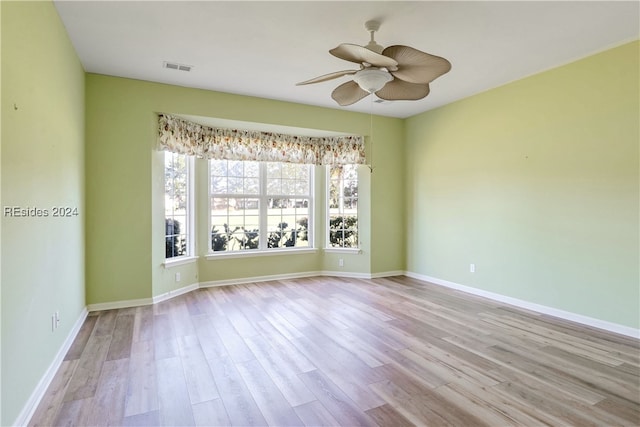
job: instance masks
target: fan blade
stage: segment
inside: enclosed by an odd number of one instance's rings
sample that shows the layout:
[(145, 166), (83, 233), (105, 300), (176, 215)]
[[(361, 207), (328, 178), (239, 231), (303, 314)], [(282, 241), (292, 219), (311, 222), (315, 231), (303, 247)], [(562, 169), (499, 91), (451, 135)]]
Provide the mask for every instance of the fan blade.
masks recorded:
[(416, 83), (425, 84), (429, 83), (438, 77), (448, 72), (451, 68), (451, 63), (444, 58), (426, 53), (407, 46), (396, 45), (387, 47), (383, 51), (383, 55), (387, 56), (394, 59), (398, 62), (398, 69), (391, 71), (392, 75), (397, 78), (411, 83)]
[(345, 71), (340, 71), (327, 74), (305, 81), (295, 84), (298, 85), (304, 85), (322, 82), (341, 77), (345, 75), (350, 75), (354, 74), (360, 70), (343, 70)]
[(349, 81), (339, 86), (332, 92), (331, 96), (339, 105), (343, 106), (347, 106), (352, 104), (369, 95), (369, 93), (360, 88), (358, 84), (353, 81)]
[(375, 93), (379, 98), (386, 100), (417, 100), (425, 97), (429, 94), (430, 89), (428, 84), (420, 84), (410, 83), (402, 80), (394, 79), (386, 84), (384, 87)]
[(346, 44), (342, 43), (337, 47), (328, 51), (333, 55), (341, 59), (356, 63), (367, 63), (376, 67), (393, 67), (397, 65), (397, 61), (389, 57), (377, 53), (359, 45), (351, 44)]

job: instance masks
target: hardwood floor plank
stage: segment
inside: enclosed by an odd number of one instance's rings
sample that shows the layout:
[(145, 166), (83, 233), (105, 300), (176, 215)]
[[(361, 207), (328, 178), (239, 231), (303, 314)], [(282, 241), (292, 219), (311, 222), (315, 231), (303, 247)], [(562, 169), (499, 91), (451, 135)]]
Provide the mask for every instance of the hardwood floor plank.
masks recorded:
[(68, 401), (63, 402), (57, 415), (53, 425), (57, 427), (66, 427), (87, 426), (87, 419), (90, 414), (90, 412), (92, 405), (92, 398), (81, 399)]
[(257, 360), (237, 364), (236, 366), (241, 376), (268, 424), (278, 426), (299, 426), (302, 422), (284, 396)]
[(66, 355), (65, 356), (64, 361), (70, 360), (74, 360), (79, 359), (95, 327), (96, 321), (97, 323), (98, 316), (87, 316), (80, 329)]
[(303, 422), (305, 426), (339, 426), (340, 424), (322, 404), (317, 400), (313, 400), (313, 401), (297, 406), (294, 409), (296, 413)]
[(234, 362), (230, 356), (217, 359), (209, 359), (208, 362), (216, 383), (222, 400), (232, 425), (245, 426), (251, 426), (266, 425), (267, 423), (262, 413), (258, 407), (252, 395), (238, 372)]
[(286, 338), (291, 340), (292, 339), (299, 338), (305, 335), (301, 332), (284, 318), (278, 311), (272, 309), (270, 310), (268, 309), (263, 313), (266, 320), (279, 332)]
[[(116, 426), (121, 425), (124, 417), (124, 407), (127, 384), (127, 376), (129, 368), (129, 359), (118, 359), (104, 361), (95, 396), (92, 400), (92, 404), (86, 419), (86, 426)], [(133, 317), (128, 315), (126, 317)]]
[(374, 392), (380, 396), (403, 417), (416, 425), (435, 425), (442, 426), (455, 425), (432, 410), (429, 406), (424, 404), (420, 395), (410, 395), (391, 381), (386, 380), (370, 385), (370, 387)]
[[(421, 361), (429, 366), (433, 372), (444, 378), (450, 378), (450, 382), (459, 380), (475, 382), (480, 385), (492, 386), (503, 382), (504, 378), (494, 371), (485, 369), (484, 367), (473, 365), (462, 360), (439, 348), (439, 344), (445, 342), (441, 340), (436, 340), (433, 345), (426, 343), (420, 346), (409, 349), (401, 350), (400, 353), (415, 361)], [(409, 356), (412, 352), (415, 356)]]
[(181, 361), (179, 357), (156, 359), (156, 365), (157, 369), (156, 373), (158, 386), (160, 424), (166, 426), (191, 426), (195, 425), (187, 386)]
[(98, 336), (111, 336), (115, 327), (117, 314), (117, 310), (107, 310), (99, 313), (94, 330), (93, 335)]
[(160, 418), (159, 409), (154, 411), (129, 416), (125, 417), (124, 416), (122, 425), (125, 427), (138, 427), (157, 426), (161, 425)]
[(242, 338), (235, 329), (230, 321), (225, 317), (219, 317), (212, 319), (212, 323), (226, 350), (230, 357), (237, 363), (245, 362), (254, 359), (255, 357)]
[[(53, 425), (62, 404), (64, 396), (71, 378), (74, 373), (78, 363), (78, 359), (64, 360), (56, 373), (44, 396), (33, 415), (29, 425), (33, 427), (38, 426), (49, 426)], [(79, 339), (84, 341), (84, 336)], [(84, 342), (80, 345), (84, 346)]]
[(299, 374), (301, 379), (323, 405), (340, 424), (344, 426), (376, 426), (375, 422), (354, 403), (340, 388), (321, 372), (317, 370)]
[(202, 350), (197, 336), (184, 336), (178, 338), (179, 348), (191, 405), (219, 398), (219, 394), (212, 374), (209, 367), (207, 360)]
[(153, 340), (154, 333), (153, 328), (153, 306), (149, 305), (137, 307), (134, 317), (134, 328), (132, 340), (133, 342), (144, 341), (149, 341)]
[(128, 378), (124, 415), (126, 417), (153, 412), (159, 410), (157, 373), (153, 343), (148, 341), (141, 341), (134, 343), (130, 360)]
[(209, 315), (198, 315), (196, 316), (192, 316), (192, 319), (201, 348), (204, 354), (207, 359), (214, 359), (228, 356), (228, 353), (220, 337), (213, 326), (213, 317)]
[(203, 402), (193, 405), (192, 408), (196, 425), (205, 427), (212, 426), (219, 426), (223, 427), (230, 426), (231, 422), (227, 414), (224, 404), (220, 398), (217, 399)]
[(153, 341), (173, 340), (176, 336), (172, 322), (169, 314), (157, 314), (153, 316)]
[[(94, 397), (103, 363), (106, 357), (111, 340), (111, 336), (107, 335), (99, 335), (93, 334), (89, 339), (79, 360), (78, 364), (68, 385), (64, 399), (65, 402)], [(116, 319), (114, 314), (113, 319)]]
[[(627, 401), (622, 401), (613, 397), (609, 397), (593, 405), (599, 410), (605, 412), (607, 416), (611, 416), (625, 420), (619, 424), (623, 425), (627, 424), (636, 426), (640, 425), (640, 407), (636, 405), (629, 405)], [(605, 417), (599, 416), (596, 418), (599, 420)]]
[(416, 425), (410, 421), (401, 414), (389, 404), (384, 404), (384, 405), (365, 411), (380, 427), (409, 427)]
[[(353, 400), (360, 409), (364, 411), (386, 403), (376, 395), (371, 393), (367, 386), (371, 381), (363, 380), (370, 372), (354, 372), (344, 368), (342, 364), (343, 360), (336, 355), (332, 358), (325, 352), (321, 346), (307, 338), (295, 339), (294, 343), (314, 364), (330, 381), (336, 385)], [(376, 372), (370, 368), (366, 367), (375, 376), (375, 380), (381, 379)]]
[[(392, 382), (393, 387), (389, 389), (389, 385), (383, 383), (388, 389), (380, 392), (394, 398), (388, 401), (397, 405), (402, 405), (401, 399), (406, 395), (414, 397), (417, 403), (428, 408), (434, 415), (430, 415), (434, 420), (443, 419), (454, 425), (465, 426), (484, 426), (485, 422), (471, 413), (467, 412), (466, 407), (458, 404), (445, 398), (410, 372), (398, 367), (391, 365), (386, 365), (380, 368), (388, 381)], [(399, 389), (403, 392), (398, 392), (395, 388)]]
[(255, 355), (259, 362), (284, 396), (291, 406), (297, 406), (315, 400), (315, 396), (308, 389), (297, 376), (297, 370), (280, 356), (280, 351), (274, 348), (261, 336), (258, 336), (246, 339), (247, 344)]
[(117, 315), (116, 322), (109, 349), (106, 357), (106, 361), (126, 358), (130, 356), (133, 337), (134, 315), (126, 314), (128, 315)]
[(484, 407), (494, 412), (499, 414), (518, 425), (562, 425), (553, 415), (544, 412), (538, 408), (521, 404), (516, 400), (504, 398), (502, 394), (495, 391), (495, 388), (481, 386), (468, 382), (461, 382), (451, 383), (435, 390), (439, 392), (443, 389), (447, 388), (452, 390), (459, 395), (463, 395), (467, 397), (472, 397)]
[[(502, 396), (503, 398), (520, 402), (523, 407), (533, 407), (539, 409), (549, 416), (547, 420), (551, 425), (560, 425), (564, 424), (573, 426), (596, 427), (602, 425), (601, 421), (597, 423), (594, 418), (595, 412), (594, 407), (574, 400), (567, 400), (557, 393), (554, 399), (549, 399), (544, 395), (550, 391), (535, 389), (529, 386), (511, 382), (506, 382), (493, 388), (493, 390)], [(606, 424), (611, 425), (620, 425), (622, 419), (615, 417), (611, 417)]]
[(182, 295), (171, 300), (170, 299), (171, 304), (169, 313), (176, 337), (191, 335), (195, 335), (195, 330), (191, 321), (191, 316), (185, 302), (185, 295)]
[(265, 339), (270, 343), (272, 347), (277, 348), (280, 356), (289, 366), (293, 367), (296, 373), (306, 372), (311, 371), (316, 369), (316, 366), (301, 352), (297, 349), (293, 342), (287, 339), (282, 335), (268, 322), (261, 322), (257, 325)]

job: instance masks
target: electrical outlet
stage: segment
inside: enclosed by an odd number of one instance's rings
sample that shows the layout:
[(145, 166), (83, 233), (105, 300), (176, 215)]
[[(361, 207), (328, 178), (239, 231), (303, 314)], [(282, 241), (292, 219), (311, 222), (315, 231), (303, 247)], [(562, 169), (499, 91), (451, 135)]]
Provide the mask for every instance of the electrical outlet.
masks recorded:
[(340, 267), (344, 267), (344, 259), (340, 258), (338, 261), (339, 268)]
[(475, 273), (475, 264), (472, 263), (471, 265), (470, 263), (469, 270), (471, 273)]
[(176, 282), (180, 282), (181, 280), (181, 274), (182, 273), (179, 272), (175, 273), (175, 280)]
[(51, 324), (52, 332), (54, 332), (59, 326), (60, 322), (60, 318), (59, 311), (56, 311), (52, 314), (51, 319)]

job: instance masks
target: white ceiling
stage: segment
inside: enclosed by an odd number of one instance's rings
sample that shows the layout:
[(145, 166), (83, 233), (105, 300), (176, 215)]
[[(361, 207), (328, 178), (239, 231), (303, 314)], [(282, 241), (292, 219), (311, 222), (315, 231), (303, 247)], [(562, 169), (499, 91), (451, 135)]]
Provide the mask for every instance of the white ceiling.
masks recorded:
[[(639, 38), (639, 2), (589, 1), (554, 2), (444, 1), (282, 1), (54, 1), (84, 68), (89, 72), (327, 107), (398, 117), (407, 117), (572, 61)], [(349, 76), (313, 85), (295, 86), (297, 82), (335, 71), (358, 68), (353, 64), (331, 56), (327, 51), (343, 42), (364, 45), (370, 39), (363, 22), (376, 18), (383, 23), (375, 39), (382, 45), (404, 44), (449, 59), (453, 70), (431, 83), (431, 95), (420, 101), (398, 101), (375, 104), (365, 99), (349, 107), (340, 107), (329, 97), (333, 88), (347, 80)], [(191, 73), (162, 68), (164, 60), (193, 66)]]

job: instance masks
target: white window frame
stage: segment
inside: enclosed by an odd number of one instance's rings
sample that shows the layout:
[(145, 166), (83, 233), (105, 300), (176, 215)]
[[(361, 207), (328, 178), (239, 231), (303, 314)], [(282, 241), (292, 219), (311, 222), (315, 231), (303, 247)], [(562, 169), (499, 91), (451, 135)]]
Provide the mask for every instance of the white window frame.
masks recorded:
[[(195, 245), (195, 183), (194, 174), (195, 162), (193, 156), (183, 155), (185, 158), (185, 166), (187, 170), (187, 183), (186, 188), (187, 192), (186, 211), (186, 229), (185, 233), (187, 242), (185, 254), (169, 258), (166, 258), (166, 251), (164, 258), (164, 266), (173, 266), (193, 262), (198, 258), (195, 255), (196, 246)], [(167, 154), (182, 155), (165, 151), (163, 154), (163, 189), (166, 184), (164, 181), (164, 171)], [(163, 216), (166, 220), (165, 214), (166, 210), (165, 201), (163, 197)], [(164, 220), (163, 222), (165, 229), (163, 240), (166, 242), (166, 225)]]
[[(299, 196), (293, 195), (276, 195), (267, 193), (267, 162), (258, 162), (259, 168), (259, 194), (225, 194), (224, 197), (254, 198), (259, 200), (259, 231), (260, 235), (258, 248), (250, 250), (220, 251), (214, 251), (211, 247), (211, 233), (212, 229), (211, 212), (211, 198), (217, 196), (211, 192), (211, 162), (207, 161), (207, 249), (206, 259), (213, 259), (223, 257), (227, 258), (242, 257), (279, 255), (286, 254), (300, 254), (318, 252), (314, 245), (315, 225), (314, 216), (315, 190), (315, 168), (311, 165), (305, 165), (308, 169), (309, 182), (308, 195)], [(285, 247), (267, 248), (268, 232), (268, 202), (269, 198), (283, 198), (287, 199), (304, 198), (309, 200), (308, 211), (307, 239), (308, 247)], [(270, 162), (274, 163), (285, 163), (283, 162)]]
[[(355, 167), (358, 181), (358, 206), (356, 209), (356, 215), (358, 227), (357, 230), (357, 246), (353, 247), (340, 247), (332, 246), (330, 239), (330, 221), (331, 217), (330, 208), (331, 171), (332, 165), (325, 166), (325, 173), (326, 177), (325, 184), (326, 210), (325, 208), (325, 227), (324, 252), (346, 252), (361, 253), (360, 226), (360, 214), (359, 210), (360, 200), (360, 173), (358, 165), (352, 165)], [(344, 197), (343, 193), (344, 185), (341, 183), (340, 188), (339, 202), (342, 212), (344, 212)]]

